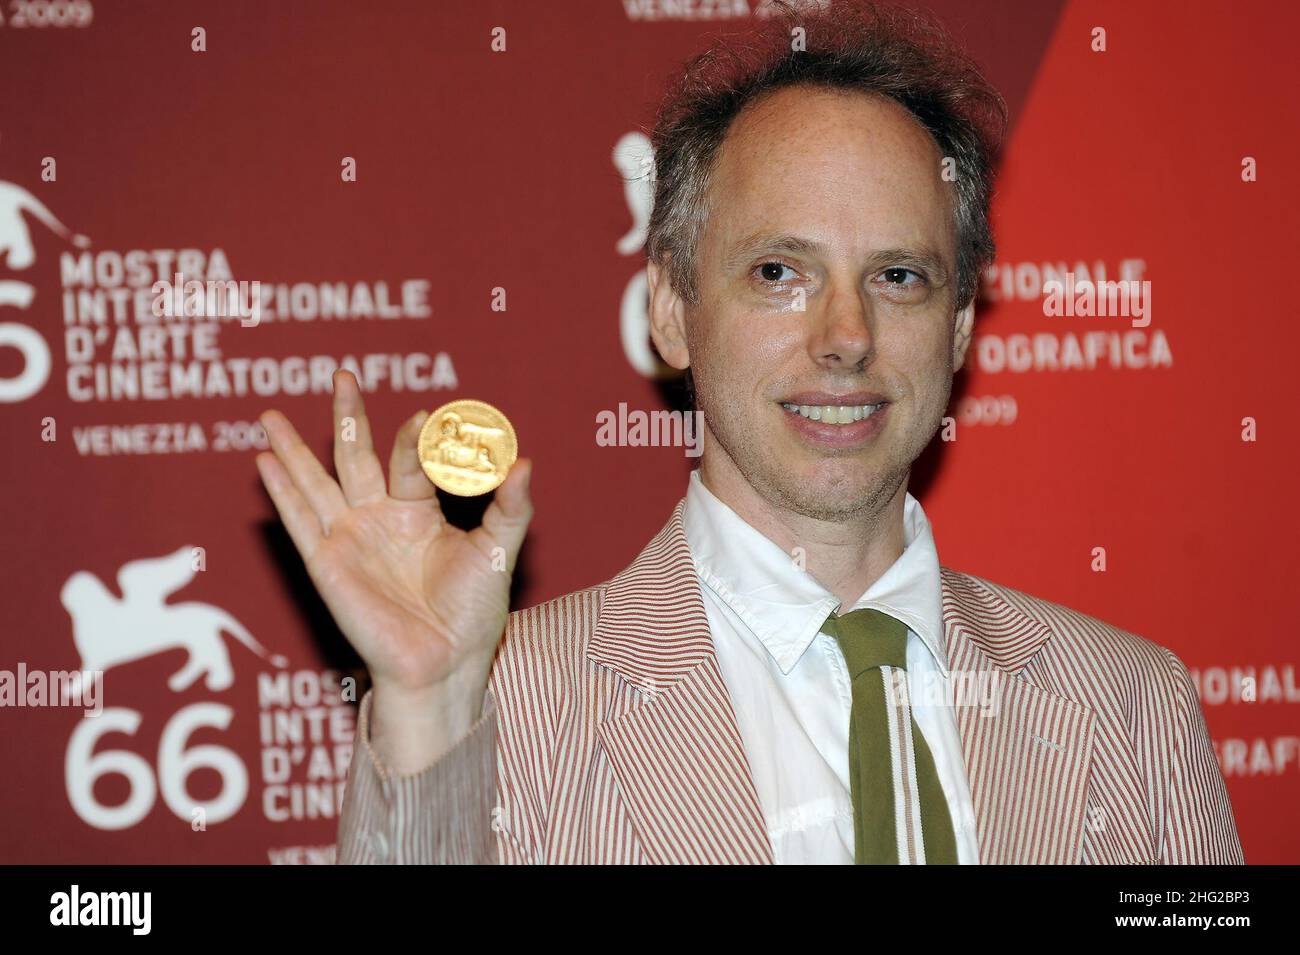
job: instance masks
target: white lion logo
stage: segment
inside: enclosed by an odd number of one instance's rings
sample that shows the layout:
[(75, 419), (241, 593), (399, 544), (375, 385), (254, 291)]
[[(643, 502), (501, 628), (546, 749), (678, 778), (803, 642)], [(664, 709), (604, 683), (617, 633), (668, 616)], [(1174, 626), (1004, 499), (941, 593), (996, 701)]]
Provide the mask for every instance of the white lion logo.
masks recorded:
[[(35, 263), (35, 249), (23, 213), (31, 215), (59, 237), (79, 248), (89, 247), (89, 239), (84, 236), (72, 233), (43, 203), (28, 191), (13, 183), (0, 181), (0, 257), (10, 270), (25, 270)], [(30, 305), (33, 289), (24, 282), (7, 280), (0, 283), (0, 304), (10, 304), (24, 309)]]
[[(68, 229), (32, 194), (16, 184), (0, 181), (0, 261), (6, 265), (6, 271), (0, 274), (0, 306), (12, 306), (24, 311), (31, 306), (35, 296), (35, 287), (27, 282), (7, 277), (12, 272), (28, 269), (34, 264), (36, 252), (24, 214), (30, 215), (60, 237), (79, 248), (89, 247), (89, 239)], [(0, 380), (0, 402), (18, 402), (33, 396), (43, 388), (51, 372), (51, 350), (42, 335), (30, 326), (17, 322), (2, 322), (0, 326), (0, 348), (15, 348), (23, 357), (23, 370), (15, 377)]]
[(621, 137), (613, 149), (612, 160), (624, 183), (624, 197), (633, 220), (631, 228), (615, 245), (620, 255), (631, 255), (641, 250), (645, 243), (653, 202), (655, 170), (652, 144), (648, 137), (639, 132), (630, 132)]
[(221, 633), (227, 633), (279, 668), (289, 665), (284, 657), (270, 654), (238, 621), (221, 608), (198, 602), (167, 604), (165, 599), (188, 584), (194, 576), (191, 547), (183, 547), (167, 556), (128, 562), (118, 572), (119, 599), (95, 575), (81, 570), (71, 575), (62, 588), (61, 601), (73, 619), (74, 641), (81, 657), (83, 671), (106, 669), (178, 647), (189, 651), (187, 663), (167, 681), (170, 688), (177, 693), (189, 688), (202, 676), (208, 689), (221, 692), (233, 684), (233, 669)]

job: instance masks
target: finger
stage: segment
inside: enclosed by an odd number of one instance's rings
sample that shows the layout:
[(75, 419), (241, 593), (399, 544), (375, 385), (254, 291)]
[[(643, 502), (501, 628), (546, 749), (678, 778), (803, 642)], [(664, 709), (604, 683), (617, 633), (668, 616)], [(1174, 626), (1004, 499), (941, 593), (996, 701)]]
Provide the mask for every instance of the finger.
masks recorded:
[(309, 558), (324, 534), (319, 518), (295, 486), (288, 473), (274, 453), (262, 452), (256, 456), (255, 461), (263, 483), (296, 548), (305, 561)]
[(388, 480), (390, 497), (400, 500), (413, 500), (432, 499), (437, 508), (435, 487), (424, 472), (418, 454), (418, 436), (428, 415), (421, 410), (405, 422), (399, 430), (395, 439), (390, 459)]
[(272, 450), (296, 488), (315, 513), (327, 534), (331, 525), (348, 507), (339, 487), (323, 468), (314, 454), (305, 444), (287, 418), (276, 410), (263, 412), (259, 419), (267, 435)]
[(533, 461), (528, 458), (518, 458), (502, 484), (497, 490), (494, 500), (485, 512), (481, 526), (470, 533), (478, 547), (488, 554), (494, 546), (505, 548), (508, 572), (513, 573), (518, 554), (533, 514), (533, 508), (529, 491)]
[(349, 504), (356, 505), (384, 497), (385, 487), (382, 470), (374, 451), (370, 427), (358, 385), (352, 373), (339, 369), (333, 376), (334, 391), (333, 410), (335, 432), (334, 449), (335, 467), (343, 493)]

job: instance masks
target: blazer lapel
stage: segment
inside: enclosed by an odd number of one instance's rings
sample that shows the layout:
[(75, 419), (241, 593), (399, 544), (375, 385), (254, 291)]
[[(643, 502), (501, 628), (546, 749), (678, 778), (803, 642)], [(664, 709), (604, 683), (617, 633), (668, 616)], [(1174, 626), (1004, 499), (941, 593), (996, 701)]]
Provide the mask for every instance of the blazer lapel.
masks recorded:
[(944, 568), (942, 574), (945, 637), (952, 678), (990, 689), (991, 706), (959, 705), (954, 709), (967, 770), (976, 822), (980, 860), (982, 864), (1077, 863), (1081, 860), (1085, 824), (1087, 788), (1093, 741), (1094, 717), (1092, 710), (1031, 681), (1024, 669), (1051, 636), (1050, 628), (969, 576)]
[(664, 527), (629, 567), (609, 582), (587, 655), (590, 662), (616, 672), (633, 702), (605, 718), (599, 731), (622, 797), (640, 837), (643, 851), (652, 863), (770, 863), (774, 861), (764, 819), (731, 702), (715, 654), (699, 584), (682, 525), (683, 498)]
[[(635, 561), (606, 585), (605, 597), (587, 653), (589, 661), (616, 673), (629, 702), (610, 711), (598, 731), (619, 789), (649, 861), (656, 863), (770, 863), (774, 861), (763, 815), (730, 699), (716, 657), (696, 573), (682, 526), (684, 499)], [(943, 567), (941, 572), (946, 650), (951, 676), (991, 690), (990, 706), (960, 705), (954, 709), (969, 781), (981, 864), (1076, 863), (1081, 861), (1095, 714), (1088, 708), (1032, 681), (1025, 668), (1052, 635), (1049, 627), (972, 577)]]

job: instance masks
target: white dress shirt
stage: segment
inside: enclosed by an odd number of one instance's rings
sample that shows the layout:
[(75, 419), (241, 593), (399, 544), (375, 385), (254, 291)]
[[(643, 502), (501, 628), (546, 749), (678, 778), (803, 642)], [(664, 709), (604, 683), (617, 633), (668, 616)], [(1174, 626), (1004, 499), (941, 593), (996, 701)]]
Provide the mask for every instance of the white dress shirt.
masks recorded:
[[(841, 602), (779, 546), (752, 527), (704, 486), (697, 469), (691, 473), (683, 516), (684, 528), (699, 578), (716, 653), (733, 705), (778, 864), (853, 863), (855, 841), (848, 754), (852, 685), (836, 639), (819, 631), (826, 618)], [(849, 610), (875, 607), (908, 625), (907, 662), (913, 716), (931, 751), (953, 824), (959, 864), (978, 864), (973, 808), (953, 711), (940, 702), (950, 689), (943, 628), (940, 566), (930, 526), (918, 501), (907, 493), (904, 510), (904, 552)]]

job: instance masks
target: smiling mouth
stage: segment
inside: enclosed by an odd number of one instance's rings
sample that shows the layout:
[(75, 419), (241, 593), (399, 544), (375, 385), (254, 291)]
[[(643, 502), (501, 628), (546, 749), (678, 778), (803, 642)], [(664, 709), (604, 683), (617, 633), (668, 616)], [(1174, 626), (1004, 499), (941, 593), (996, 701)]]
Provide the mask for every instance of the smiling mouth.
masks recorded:
[(825, 424), (840, 425), (849, 425), (870, 417), (888, 403), (883, 401), (874, 404), (858, 405), (802, 405), (786, 402), (779, 403), (786, 411), (798, 414), (805, 418)]

